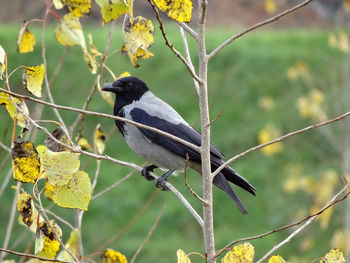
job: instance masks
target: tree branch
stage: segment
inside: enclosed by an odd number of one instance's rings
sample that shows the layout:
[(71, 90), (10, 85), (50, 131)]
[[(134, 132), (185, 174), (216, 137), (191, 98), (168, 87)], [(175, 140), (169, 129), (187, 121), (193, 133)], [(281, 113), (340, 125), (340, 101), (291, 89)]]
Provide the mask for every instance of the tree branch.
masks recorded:
[(137, 250), (133, 256), (130, 262), (130, 263), (134, 263), (136, 259), (136, 258), (147, 243), (153, 232), (158, 225), (162, 215), (166, 208), (166, 205), (164, 205), (163, 208), (159, 214), (153, 226), (152, 227), (149, 231), (144, 241), (141, 245)]
[[(218, 251), (216, 255), (216, 257), (217, 257), (225, 251), (229, 249), (234, 245), (241, 242), (257, 239), (263, 238), (264, 237), (275, 233), (301, 224), (309, 219), (317, 216), (321, 214), (329, 208), (342, 201), (346, 199), (350, 194), (350, 192), (347, 192), (342, 198), (338, 199), (334, 199), (334, 196), (332, 199), (327, 205), (317, 212), (302, 219), (294, 223), (290, 224), (284, 226), (256, 236), (249, 237), (236, 240), (230, 243), (223, 248)], [(346, 191), (347, 188), (349, 188), (349, 184), (348, 184), (335, 196), (339, 196)]]
[(4, 92), (11, 95), (11, 96), (28, 100), (45, 105), (51, 107), (63, 110), (66, 110), (95, 116), (108, 118), (116, 120), (119, 120), (128, 123), (140, 128), (144, 128), (155, 132), (165, 136), (175, 141), (182, 143), (182, 144), (187, 146), (198, 152), (200, 152), (200, 147), (179, 138), (173, 135), (158, 129), (145, 125), (117, 116), (101, 113), (91, 111), (83, 110), (76, 108), (55, 104), (44, 101), (28, 96), (21, 95), (14, 92), (10, 91), (0, 88), (0, 91)]
[(289, 137), (306, 132), (307, 131), (338, 121), (350, 116), (350, 111), (349, 111), (345, 113), (332, 119), (308, 126), (302, 129), (297, 130), (284, 135), (276, 139), (270, 141), (263, 144), (258, 145), (247, 150), (231, 158), (219, 167), (212, 174), (213, 179), (218, 173), (227, 166), (234, 161), (246, 155), (247, 154), (272, 144), (283, 141)]
[[(302, 225), (294, 231), (285, 239), (281, 242), (273, 247), (272, 249), (256, 262), (256, 263), (260, 263), (267, 259), (273, 252), (287, 243), (295, 236), (300, 232), (314, 220), (318, 214), (317, 212), (316, 214), (312, 216)], [(328, 208), (336, 203), (341, 201), (346, 199), (350, 193), (347, 193), (344, 197), (340, 199), (340, 201), (337, 201), (337, 198), (348, 189), (350, 184), (348, 182), (343, 189), (339, 192), (331, 199), (327, 205), (326, 204), (322, 210), (321, 208), (321, 213)]]
[(203, 80), (199, 77), (197, 76), (195, 72), (191, 67), (191, 66), (181, 54), (181, 53), (174, 48), (174, 47), (169, 41), (166, 35), (165, 31), (163, 27), (163, 24), (158, 11), (154, 4), (153, 0), (148, 0), (156, 16), (156, 18), (158, 21), (160, 30), (165, 41), (165, 43), (176, 56), (177, 57), (181, 60), (191, 75), (199, 84), (203, 82)]
[(37, 259), (45, 262), (46, 261), (52, 262), (69, 263), (74, 263), (69, 261), (65, 261), (54, 259), (49, 259), (25, 253), (18, 252), (2, 248), (0, 248), (0, 252), (1, 251), (4, 253), (6, 253), (21, 256), (21, 257), (25, 257)]
[(270, 18), (245, 29), (239, 33), (233, 36), (224, 42), (214, 50), (208, 55), (208, 60), (212, 59), (218, 53), (224, 48), (234, 41), (236, 39), (248, 33), (249, 32), (254, 30), (267, 24), (271, 23), (288, 14), (293, 12), (298, 9), (303, 7), (313, 1), (314, 0), (307, 0), (293, 7), (289, 8), (282, 12)]

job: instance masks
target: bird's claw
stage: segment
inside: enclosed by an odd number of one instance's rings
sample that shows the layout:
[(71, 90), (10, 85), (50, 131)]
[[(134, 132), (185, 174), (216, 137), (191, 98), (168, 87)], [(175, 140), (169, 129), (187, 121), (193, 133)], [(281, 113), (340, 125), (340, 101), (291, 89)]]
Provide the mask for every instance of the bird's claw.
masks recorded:
[(161, 189), (163, 191), (168, 191), (170, 190), (168, 186), (166, 186), (166, 180), (162, 177), (160, 177), (156, 179), (156, 183), (155, 185), (156, 187)]
[(158, 167), (154, 165), (147, 165), (149, 166), (145, 166), (141, 171), (141, 175), (145, 177), (146, 180), (150, 181), (155, 180), (153, 179), (155, 178), (148, 173), (153, 172), (154, 169)]

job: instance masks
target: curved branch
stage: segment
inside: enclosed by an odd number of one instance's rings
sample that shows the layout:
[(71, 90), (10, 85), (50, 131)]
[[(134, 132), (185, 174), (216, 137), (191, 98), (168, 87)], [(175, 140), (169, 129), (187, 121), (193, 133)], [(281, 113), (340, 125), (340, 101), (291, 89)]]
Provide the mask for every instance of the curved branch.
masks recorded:
[(247, 154), (264, 147), (275, 143), (280, 142), (292, 136), (303, 133), (312, 129), (327, 125), (334, 122), (339, 121), (345, 118), (350, 116), (350, 111), (347, 112), (332, 119), (308, 126), (302, 129), (297, 130), (284, 135), (276, 139), (270, 141), (263, 144), (258, 145), (247, 150), (233, 157), (224, 163), (219, 167), (212, 173), (212, 177), (214, 177), (219, 173), (227, 166), (234, 161), (246, 155)]
[[(118, 120), (131, 124), (137, 127), (147, 129), (155, 132), (165, 136), (173, 140), (191, 148), (192, 149), (198, 152), (200, 152), (200, 147), (188, 142), (173, 135), (158, 129), (145, 125), (117, 116), (101, 113), (91, 111), (83, 110), (75, 108), (51, 103), (44, 101), (28, 96), (21, 95), (4, 89), (0, 88), (0, 91), (4, 92), (11, 95), (11, 96), (28, 100), (45, 105), (51, 107), (63, 110), (66, 110), (81, 113), (88, 115), (90, 115), (107, 118)], [(96, 159), (98, 158), (93, 157)]]
[(270, 18), (245, 29), (244, 30), (228, 39), (220, 45), (208, 55), (208, 60), (209, 60), (219, 53), (221, 50), (227, 46), (236, 39), (240, 37), (241, 37), (247, 33), (265, 25), (271, 23), (288, 14), (293, 12), (298, 9), (303, 7), (313, 1), (314, 0), (307, 0), (293, 7), (289, 8), (282, 12)]

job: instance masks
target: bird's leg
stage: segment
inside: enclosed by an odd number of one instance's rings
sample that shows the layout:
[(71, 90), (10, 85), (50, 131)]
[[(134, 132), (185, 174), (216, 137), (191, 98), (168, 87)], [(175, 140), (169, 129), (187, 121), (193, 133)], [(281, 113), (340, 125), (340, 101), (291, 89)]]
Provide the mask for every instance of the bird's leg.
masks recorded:
[(171, 169), (169, 170), (156, 180), (156, 187), (161, 188), (161, 190), (166, 191), (170, 190), (165, 184), (165, 183), (167, 180), (167, 178), (177, 169)]
[(146, 180), (150, 181), (154, 180), (154, 177), (149, 174), (149, 172), (153, 172), (154, 169), (159, 168), (155, 165), (154, 164), (146, 166), (142, 169), (141, 173), (143, 177), (144, 176)]

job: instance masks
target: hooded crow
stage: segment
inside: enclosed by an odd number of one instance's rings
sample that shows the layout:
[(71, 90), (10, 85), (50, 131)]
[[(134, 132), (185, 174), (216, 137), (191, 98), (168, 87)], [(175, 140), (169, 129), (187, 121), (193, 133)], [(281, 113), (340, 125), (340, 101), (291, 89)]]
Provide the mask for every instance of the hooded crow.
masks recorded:
[[(121, 78), (112, 83), (107, 84), (103, 86), (102, 90), (115, 93), (116, 96), (114, 108), (114, 115), (121, 117), (149, 126), (153, 127), (178, 137), (197, 146), (201, 146), (201, 135), (193, 128), (168, 104), (154, 95), (143, 81), (133, 76)], [(146, 179), (151, 180), (155, 179), (148, 174), (156, 168), (161, 168), (170, 169), (157, 180), (156, 186), (166, 191), (165, 182), (172, 173), (177, 170), (184, 170), (187, 161), (189, 167), (201, 174), (201, 155), (195, 150), (156, 132), (129, 124), (122, 121), (115, 120), (118, 129), (124, 138), (129, 147), (137, 154), (152, 164), (143, 168), (142, 174)], [(228, 181), (244, 189), (254, 195), (256, 190), (250, 183), (227, 165), (219, 174), (214, 177), (213, 182), (216, 186), (226, 192), (234, 202), (244, 215), (247, 211), (229, 184)], [(211, 160), (211, 168), (214, 172), (218, 167), (224, 163), (222, 152), (213, 144), (211, 144), (210, 154)]]

